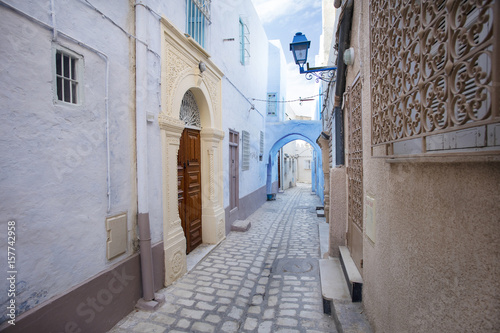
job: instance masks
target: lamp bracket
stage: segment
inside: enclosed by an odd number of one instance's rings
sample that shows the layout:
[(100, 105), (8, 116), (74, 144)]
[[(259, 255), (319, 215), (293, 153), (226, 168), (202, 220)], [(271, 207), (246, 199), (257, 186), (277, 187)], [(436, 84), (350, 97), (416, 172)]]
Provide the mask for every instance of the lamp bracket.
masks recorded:
[(300, 74), (305, 74), (306, 79), (310, 81), (314, 77), (316, 78), (316, 82), (320, 82), (318, 81), (321, 80), (325, 82), (335, 82), (336, 80), (336, 73), (337, 67), (309, 67), (309, 65), (307, 62), (307, 70), (304, 70), (303, 66), (300, 66)]

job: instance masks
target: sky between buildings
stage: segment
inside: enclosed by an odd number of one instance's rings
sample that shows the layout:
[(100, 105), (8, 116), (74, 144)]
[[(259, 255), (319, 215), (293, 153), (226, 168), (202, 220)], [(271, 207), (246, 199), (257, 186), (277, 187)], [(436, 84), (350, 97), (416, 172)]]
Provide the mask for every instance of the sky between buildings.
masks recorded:
[[(269, 40), (277, 39), (280, 40), (287, 62), (288, 75), (287, 92), (287, 100), (293, 100), (317, 95), (319, 91), (319, 85), (313, 80), (306, 80), (304, 75), (299, 74), (299, 67), (294, 63), (292, 54), (289, 50), (289, 45), (293, 38), (296, 32), (301, 32), (306, 35), (307, 39), (311, 41), (311, 48), (309, 49), (308, 60), (310, 66), (315, 66), (314, 60), (319, 51), (319, 41), (322, 30), (322, 0), (252, 0), (256, 10), (266, 31), (267, 36)], [(296, 102), (290, 104), (296, 115), (312, 116), (316, 107), (316, 100), (319, 98), (315, 96), (314, 101), (306, 101), (301, 104)]]

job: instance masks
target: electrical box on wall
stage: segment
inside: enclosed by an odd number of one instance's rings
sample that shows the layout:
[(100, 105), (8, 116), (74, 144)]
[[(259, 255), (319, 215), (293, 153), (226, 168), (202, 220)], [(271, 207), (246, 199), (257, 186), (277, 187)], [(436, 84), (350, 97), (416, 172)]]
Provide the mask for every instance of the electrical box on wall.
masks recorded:
[(375, 243), (376, 239), (376, 211), (375, 198), (368, 195), (367, 195), (365, 199), (365, 232), (367, 237), (374, 243)]
[(116, 216), (110, 217), (106, 219), (107, 241), (107, 259), (110, 260), (126, 252), (127, 248), (127, 214), (122, 214)]

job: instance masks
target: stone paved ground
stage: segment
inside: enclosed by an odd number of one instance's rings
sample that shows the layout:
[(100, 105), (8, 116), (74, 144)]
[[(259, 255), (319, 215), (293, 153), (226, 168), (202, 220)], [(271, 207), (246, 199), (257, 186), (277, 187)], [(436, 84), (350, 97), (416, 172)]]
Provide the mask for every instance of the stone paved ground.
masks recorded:
[(310, 187), (299, 186), (277, 195), (277, 201), (268, 201), (257, 211), (249, 217), (252, 227), (245, 233), (231, 232), (226, 239), (191, 271), (172, 285), (160, 291), (165, 295), (166, 302), (157, 312), (134, 311), (116, 325), (110, 332), (114, 333), (123, 332), (264, 332), (336, 332), (335, 324), (332, 318), (323, 314), (319, 278), (318, 261), (320, 257), (318, 227), (318, 223), (322, 218), (316, 217), (315, 207), (320, 203), (318, 197), (311, 193)]

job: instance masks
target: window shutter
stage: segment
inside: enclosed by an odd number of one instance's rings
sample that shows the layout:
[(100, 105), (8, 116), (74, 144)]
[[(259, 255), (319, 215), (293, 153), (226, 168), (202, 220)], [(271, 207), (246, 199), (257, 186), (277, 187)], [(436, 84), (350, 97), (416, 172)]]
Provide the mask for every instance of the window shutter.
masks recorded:
[(249, 170), (250, 164), (250, 136), (249, 132), (245, 131), (242, 131), (242, 170)]

